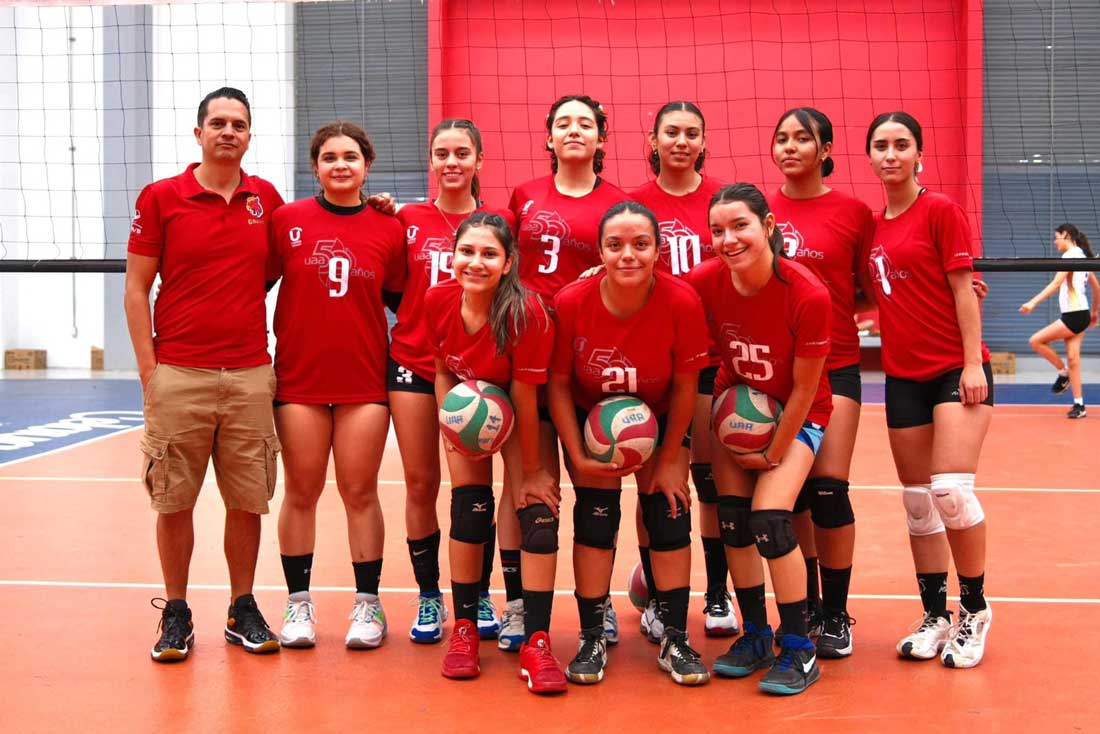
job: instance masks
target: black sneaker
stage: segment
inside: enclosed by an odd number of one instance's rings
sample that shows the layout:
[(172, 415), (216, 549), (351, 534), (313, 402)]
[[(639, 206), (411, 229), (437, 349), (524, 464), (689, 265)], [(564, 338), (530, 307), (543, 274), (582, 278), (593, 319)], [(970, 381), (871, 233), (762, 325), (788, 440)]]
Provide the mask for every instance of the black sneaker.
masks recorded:
[(661, 668), (670, 674), (675, 682), (682, 685), (702, 685), (709, 681), (710, 673), (702, 662), (699, 653), (689, 646), (686, 633), (676, 629), (665, 626), (658, 663)]
[(704, 619), (704, 629), (706, 637), (723, 637), (734, 636), (740, 632), (737, 616), (733, 608), (730, 594), (723, 586), (714, 590), (708, 590), (705, 594)]
[(1065, 392), (1069, 385), (1069, 378), (1068, 374), (1064, 375), (1059, 373), (1051, 387), (1051, 392), (1055, 394), (1060, 394)]
[[(161, 618), (158, 628), (160, 636), (151, 651), (152, 659), (159, 662), (170, 662), (186, 660), (195, 642), (191, 612), (185, 600), (179, 599), (169, 601), (162, 598), (153, 598), (150, 603), (153, 607), (161, 611)], [(157, 601), (164, 604), (158, 606)]]
[(579, 642), (578, 651), (576, 655), (566, 668), (565, 675), (571, 682), (581, 684), (592, 684), (600, 682), (603, 678), (607, 662), (607, 642), (602, 626), (583, 630), (579, 633)]
[[(825, 616), (823, 608), (812, 603), (807, 605), (807, 636), (813, 639), (819, 638), (822, 633)], [(777, 647), (786, 633), (781, 624), (776, 628), (774, 638)]]
[(759, 684), (760, 689), (765, 692), (781, 695), (794, 695), (802, 692), (820, 678), (820, 672), (816, 664), (817, 655), (814, 644), (808, 638), (794, 635), (786, 635), (782, 638), (780, 655), (775, 660), (770, 670), (764, 675)]
[(1074, 403), (1071, 409), (1066, 414), (1068, 419), (1078, 419), (1087, 417), (1087, 412), (1084, 404)]
[(835, 611), (827, 610), (824, 614), (824, 620), (822, 632), (816, 643), (818, 655), (823, 658), (840, 658), (850, 656), (853, 650), (853, 639), (851, 627), (857, 622), (844, 611)]
[(727, 652), (716, 659), (714, 666), (715, 672), (722, 676), (738, 678), (747, 676), (757, 670), (771, 665), (775, 658), (773, 648), (773, 632), (769, 625), (759, 631), (752, 622), (744, 621), (742, 636), (736, 640)]
[(229, 606), (227, 623), (225, 629), (225, 638), (228, 643), (243, 646), (247, 652), (259, 654), (277, 652), (280, 647), (277, 637), (270, 629), (257, 606), (253, 594), (246, 594), (239, 597)]

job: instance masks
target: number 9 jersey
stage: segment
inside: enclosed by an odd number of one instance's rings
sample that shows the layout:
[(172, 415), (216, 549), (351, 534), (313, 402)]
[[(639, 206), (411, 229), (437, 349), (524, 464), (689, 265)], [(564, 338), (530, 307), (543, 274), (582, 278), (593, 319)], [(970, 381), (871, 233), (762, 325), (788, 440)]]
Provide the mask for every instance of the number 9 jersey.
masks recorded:
[(276, 401), (311, 404), (349, 404), (386, 401), (387, 324), (381, 292), (401, 290), (404, 277), (404, 231), (398, 220), (367, 207), (337, 207), (318, 197), (296, 201), (277, 210), (272, 222), (267, 281), (281, 279), (273, 326), (277, 340), (274, 365), (277, 379)]

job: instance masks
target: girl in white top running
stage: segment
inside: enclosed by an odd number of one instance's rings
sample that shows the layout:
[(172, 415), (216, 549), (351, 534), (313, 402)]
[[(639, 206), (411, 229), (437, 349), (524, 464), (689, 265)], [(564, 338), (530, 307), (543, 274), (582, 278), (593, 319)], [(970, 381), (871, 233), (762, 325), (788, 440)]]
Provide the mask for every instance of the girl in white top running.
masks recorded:
[[(1071, 419), (1083, 418), (1087, 415), (1084, 403), (1080, 370), (1080, 353), (1085, 331), (1091, 326), (1096, 326), (1100, 301), (1100, 285), (1094, 272), (1058, 272), (1047, 286), (1019, 308), (1020, 313), (1030, 314), (1036, 306), (1057, 290), (1059, 294), (1060, 318), (1031, 335), (1029, 342), (1034, 351), (1053, 365), (1059, 373), (1051, 389), (1056, 394), (1064, 392), (1070, 385), (1075, 403), (1066, 416)], [(1054, 243), (1064, 259), (1094, 258), (1087, 237), (1074, 224), (1064, 223), (1055, 230)], [(1067, 355), (1065, 364), (1049, 343), (1058, 339), (1064, 340)], [(1091, 287), (1093, 297), (1091, 311), (1085, 291), (1086, 281)]]

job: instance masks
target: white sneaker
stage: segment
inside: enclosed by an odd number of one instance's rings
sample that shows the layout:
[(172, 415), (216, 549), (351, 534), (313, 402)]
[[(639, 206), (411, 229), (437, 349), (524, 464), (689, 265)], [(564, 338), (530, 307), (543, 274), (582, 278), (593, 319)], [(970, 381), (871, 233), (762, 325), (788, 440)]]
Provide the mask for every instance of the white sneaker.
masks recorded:
[(610, 646), (616, 645), (619, 641), (619, 628), (617, 614), (612, 605), (610, 596), (608, 596), (604, 603), (603, 631), (606, 644)]
[(478, 605), (477, 627), (480, 639), (494, 639), (498, 637), (501, 625), (501, 621), (496, 612), (495, 606), (488, 592), (481, 592), (479, 596)]
[(316, 620), (310, 594), (306, 591), (292, 593), (288, 598), (286, 610), (284, 614), (284, 624), (280, 633), (279, 640), (282, 647), (297, 648), (306, 648), (313, 647), (316, 643), (315, 624)]
[(664, 627), (663, 622), (659, 619), (657, 611), (657, 602), (654, 600), (650, 600), (641, 617), (640, 628), (642, 634), (646, 636), (650, 643), (659, 644), (664, 636)]
[(357, 593), (355, 606), (349, 616), (351, 623), (344, 642), (348, 648), (355, 649), (377, 648), (385, 638), (387, 631), (387, 625), (384, 611), (377, 595)]
[(985, 640), (992, 620), (991, 609), (987, 603), (986, 609), (973, 613), (967, 611), (960, 603), (958, 623), (951, 629), (952, 635), (941, 653), (941, 662), (949, 668), (969, 668), (977, 666), (983, 660)]
[(724, 589), (714, 592), (706, 591), (704, 612), (705, 622), (705, 635), (709, 637), (716, 637), (733, 636), (739, 634), (740, 630), (737, 616), (733, 606), (731, 597), (728, 591)]
[(448, 618), (448, 611), (440, 594), (434, 593), (432, 594), (421, 594), (414, 601), (417, 605), (417, 616), (410, 629), (410, 639), (417, 643), (435, 643), (442, 640), (442, 625)]
[(498, 636), (498, 648), (503, 651), (518, 652), (523, 644), (525, 637), (525, 612), (523, 598), (507, 601), (501, 618), (500, 629)]
[(952, 626), (949, 617), (934, 616), (927, 613), (915, 624), (915, 630), (900, 640), (896, 647), (898, 654), (902, 657), (926, 660), (931, 659), (940, 653), (952, 636)]

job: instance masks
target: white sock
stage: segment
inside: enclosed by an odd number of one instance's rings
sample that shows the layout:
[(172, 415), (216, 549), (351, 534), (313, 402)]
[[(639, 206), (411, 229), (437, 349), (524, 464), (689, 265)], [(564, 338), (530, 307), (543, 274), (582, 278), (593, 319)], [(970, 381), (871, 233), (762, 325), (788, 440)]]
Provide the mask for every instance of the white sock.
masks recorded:
[(1074, 404), (1084, 406), (1084, 404), (1083, 397), (1079, 398), (1075, 398), (1074, 400)]
[(1058, 374), (1063, 377), (1068, 377), (1068, 369), (1063, 369), (1058, 371)]

